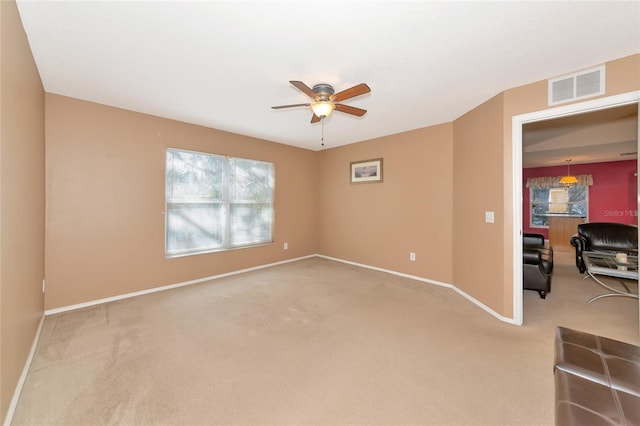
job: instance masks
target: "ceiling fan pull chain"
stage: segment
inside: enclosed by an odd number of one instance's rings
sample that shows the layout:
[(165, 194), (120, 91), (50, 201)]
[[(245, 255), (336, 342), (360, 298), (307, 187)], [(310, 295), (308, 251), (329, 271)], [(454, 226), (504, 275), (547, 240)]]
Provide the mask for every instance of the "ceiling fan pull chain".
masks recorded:
[(321, 146), (324, 146), (324, 116), (321, 120), (321, 139)]

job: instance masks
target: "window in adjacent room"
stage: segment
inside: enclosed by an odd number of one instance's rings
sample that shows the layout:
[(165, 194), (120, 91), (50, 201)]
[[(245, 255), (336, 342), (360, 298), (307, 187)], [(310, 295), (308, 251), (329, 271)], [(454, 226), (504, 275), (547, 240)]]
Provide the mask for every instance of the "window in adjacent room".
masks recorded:
[(548, 214), (566, 214), (587, 217), (588, 207), (588, 186), (576, 185), (566, 187), (534, 187), (530, 188), (530, 227), (544, 228), (549, 226), (549, 218)]
[(201, 253), (263, 244), (272, 242), (274, 210), (273, 204), (275, 179), (273, 163), (169, 148), (166, 153), (166, 211), (165, 251), (167, 256), (172, 256)]

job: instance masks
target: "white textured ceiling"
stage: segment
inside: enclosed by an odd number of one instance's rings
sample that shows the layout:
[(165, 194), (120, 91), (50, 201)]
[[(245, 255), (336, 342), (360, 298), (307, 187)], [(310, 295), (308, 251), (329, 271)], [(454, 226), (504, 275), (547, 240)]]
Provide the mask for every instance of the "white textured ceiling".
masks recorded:
[(329, 148), (453, 120), (505, 89), (590, 67), (614, 59), (640, 52), (640, 1), (538, 2), (306, 1), (142, 1), (17, 1), (20, 13), (46, 91), (319, 151), (322, 124), (310, 124), (311, 112), (305, 108), (273, 110), (269, 106), (308, 102), (308, 98), (289, 84), (288, 80), (301, 80), (309, 86), (327, 82), (339, 91), (363, 82), (369, 85), (372, 92), (343, 102), (369, 111), (361, 118), (337, 112), (324, 121), (325, 146)]

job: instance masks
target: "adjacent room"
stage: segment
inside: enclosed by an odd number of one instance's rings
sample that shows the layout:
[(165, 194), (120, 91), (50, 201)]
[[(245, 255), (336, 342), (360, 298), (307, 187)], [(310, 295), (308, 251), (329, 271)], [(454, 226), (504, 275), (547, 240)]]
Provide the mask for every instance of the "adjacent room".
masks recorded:
[[(9, 0), (0, 2), (0, 414), (4, 425), (205, 425), (232, 424), (547, 425), (557, 420), (557, 339), (573, 339), (572, 329), (632, 345), (640, 345), (640, 322), (637, 281), (638, 107), (640, 100), (640, 2), (493, 2), (353, 1), (316, 3), (295, 1), (99, 2)], [(596, 222), (625, 226), (629, 248), (612, 268), (626, 290), (604, 296), (594, 258), (597, 231), (579, 227)], [(540, 236), (540, 247), (523, 247), (523, 234)], [(541, 284), (528, 284), (532, 261)], [(640, 415), (621, 406), (629, 425)], [(565, 185), (560, 180), (571, 175), (577, 182)]]

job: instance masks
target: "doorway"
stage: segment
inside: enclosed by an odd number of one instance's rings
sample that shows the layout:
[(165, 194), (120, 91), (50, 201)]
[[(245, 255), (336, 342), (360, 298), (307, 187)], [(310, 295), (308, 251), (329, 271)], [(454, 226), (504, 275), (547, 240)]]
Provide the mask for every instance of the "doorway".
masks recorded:
[[(513, 213), (512, 221), (513, 227), (512, 231), (513, 241), (513, 281), (514, 285), (513, 292), (513, 324), (522, 325), (523, 321), (522, 255), (522, 248), (521, 239), (523, 226), (522, 217), (523, 195), (522, 191), (523, 139), (523, 125), (531, 123), (560, 118), (628, 105), (640, 103), (640, 90), (619, 95), (597, 99), (592, 101), (583, 102), (515, 116), (512, 119), (512, 171), (515, 183), (513, 187), (512, 197)], [(640, 201), (640, 192), (637, 197)]]

